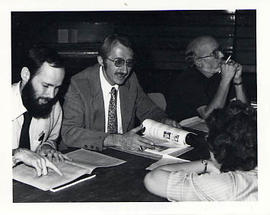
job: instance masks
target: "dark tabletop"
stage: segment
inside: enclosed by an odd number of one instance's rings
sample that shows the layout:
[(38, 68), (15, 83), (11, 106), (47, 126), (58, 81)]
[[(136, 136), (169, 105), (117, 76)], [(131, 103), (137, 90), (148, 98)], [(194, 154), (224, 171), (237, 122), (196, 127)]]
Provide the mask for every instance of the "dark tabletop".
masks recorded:
[[(114, 167), (100, 168), (95, 169), (92, 174), (97, 174), (95, 178), (85, 181), (55, 193), (50, 191), (43, 191), (36, 188), (17, 181), (13, 180), (13, 202), (89, 202), (154, 202), (167, 201), (166, 199), (153, 195), (146, 190), (143, 183), (144, 177), (148, 171), (144, 169), (157, 160), (151, 159), (123, 152), (112, 149), (107, 149), (101, 153), (127, 161), (126, 163)], [(193, 160), (203, 158), (207, 156), (207, 152), (204, 147), (198, 147), (180, 157), (183, 158)]]

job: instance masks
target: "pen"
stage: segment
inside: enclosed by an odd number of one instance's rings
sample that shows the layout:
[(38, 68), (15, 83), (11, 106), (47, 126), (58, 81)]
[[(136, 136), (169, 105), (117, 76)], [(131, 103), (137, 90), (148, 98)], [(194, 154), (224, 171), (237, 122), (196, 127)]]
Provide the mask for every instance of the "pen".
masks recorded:
[(71, 186), (75, 185), (79, 183), (93, 178), (97, 176), (95, 175), (91, 175), (88, 174), (84, 175), (76, 179), (74, 179), (74, 180), (63, 185), (58, 186), (50, 189), (50, 191), (55, 192), (62, 190)]
[(38, 140), (40, 142), (42, 142), (43, 141), (45, 134), (43, 130)]

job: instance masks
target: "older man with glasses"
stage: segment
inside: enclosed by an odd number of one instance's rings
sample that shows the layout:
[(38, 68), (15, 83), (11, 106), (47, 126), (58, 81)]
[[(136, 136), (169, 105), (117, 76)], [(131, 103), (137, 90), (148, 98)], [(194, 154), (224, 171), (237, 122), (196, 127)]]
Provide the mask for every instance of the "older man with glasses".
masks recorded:
[(64, 144), (70, 147), (76, 147), (100, 151), (109, 146), (117, 146), (123, 149), (136, 150), (141, 150), (145, 148), (153, 148), (153, 143), (137, 134), (142, 128), (141, 125), (135, 128), (135, 116), (141, 121), (148, 118), (159, 121), (174, 126), (178, 126), (176, 121), (168, 119), (166, 114), (152, 102), (148, 96), (143, 91), (132, 69), (134, 65), (134, 53), (130, 42), (126, 37), (119, 35), (109, 35), (104, 41), (99, 51), (98, 59), (98, 64), (92, 67), (89, 67), (80, 73), (72, 77), (68, 92), (65, 97), (64, 107), (64, 117), (62, 129), (62, 139)]
[(171, 117), (180, 120), (198, 115), (202, 118), (206, 118), (214, 109), (223, 108), (229, 100), (235, 98), (245, 103), (247, 102), (246, 96), (244, 91), (242, 79), (242, 66), (228, 57), (229, 58), (224, 58), (224, 54), (221, 50), (217, 41), (212, 36), (202, 36), (195, 39), (188, 44), (186, 51), (186, 61), (188, 64), (188, 70), (178, 76), (171, 85), (172, 86), (169, 91), (168, 106), (167, 110)]

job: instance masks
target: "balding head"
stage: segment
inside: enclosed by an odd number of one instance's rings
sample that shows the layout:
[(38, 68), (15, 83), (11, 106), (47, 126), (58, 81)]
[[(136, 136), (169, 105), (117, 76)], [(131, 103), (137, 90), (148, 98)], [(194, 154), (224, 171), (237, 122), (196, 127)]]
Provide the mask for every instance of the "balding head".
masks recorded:
[(201, 57), (205, 55), (210, 49), (211, 51), (213, 46), (218, 47), (218, 43), (213, 37), (209, 36), (201, 36), (196, 38), (192, 41), (191, 41), (187, 47), (185, 54), (188, 55), (191, 53), (195, 54), (197, 57)]
[(207, 77), (210, 77), (217, 72), (220, 71), (220, 63), (221, 61), (224, 56), (222, 52), (218, 50), (218, 56), (213, 55), (213, 52), (219, 48), (219, 44), (218, 43), (213, 37), (209, 36), (200, 36), (202, 37), (198, 37), (191, 41), (187, 47), (185, 54), (186, 54), (185, 59), (189, 66), (194, 67)]

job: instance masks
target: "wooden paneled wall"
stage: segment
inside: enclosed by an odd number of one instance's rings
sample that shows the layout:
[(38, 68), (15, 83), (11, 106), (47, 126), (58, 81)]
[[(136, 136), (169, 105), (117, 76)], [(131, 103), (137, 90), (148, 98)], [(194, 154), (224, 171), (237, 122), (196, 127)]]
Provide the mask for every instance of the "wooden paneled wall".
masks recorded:
[[(244, 72), (248, 78), (248, 90), (256, 95), (256, 10), (216, 11), (178, 11), (157, 11), (87, 12), (32, 12), (12, 13), (12, 56), (13, 70), (12, 77), (15, 82), (20, 66), (20, 55), (22, 55), (22, 50), (29, 48), (32, 43), (37, 43), (46, 44), (55, 47), (65, 59), (67, 64), (67, 71), (70, 76), (78, 72), (86, 66), (96, 63), (96, 58), (97, 48), (106, 35), (114, 32), (126, 34), (134, 42), (136, 49), (136, 56), (137, 64), (135, 69), (138, 77), (144, 89), (148, 92), (163, 92), (166, 96), (167, 88), (174, 77), (185, 69), (184, 54), (186, 46), (193, 38), (203, 35), (212, 35), (219, 41), (226, 54), (231, 54), (233, 58), (244, 66)], [(59, 30), (64, 37), (59, 41)]]

